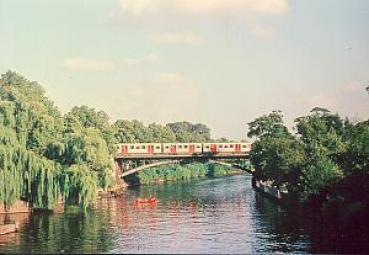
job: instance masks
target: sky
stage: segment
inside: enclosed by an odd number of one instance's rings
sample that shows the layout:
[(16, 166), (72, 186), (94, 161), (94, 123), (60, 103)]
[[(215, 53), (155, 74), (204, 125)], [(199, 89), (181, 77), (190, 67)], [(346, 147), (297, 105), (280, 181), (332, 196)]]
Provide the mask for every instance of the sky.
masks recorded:
[(113, 121), (117, 119), (137, 119), (147, 124), (152, 122), (163, 123), (181, 121), (201, 122), (210, 127), (214, 138), (225, 137), (237, 140), (246, 138), (247, 124), (257, 117), (275, 110), (283, 111), (287, 125), (291, 127), (295, 118), (307, 114), (315, 106), (321, 106), (357, 121), (369, 118), (369, 98), (364, 89), (369, 83), (369, 1), (365, 0), (106, 0), (53, 0), (0, 0), (0, 73), (12, 70), (40, 83), (62, 112), (66, 112), (76, 105), (86, 105), (107, 112)]

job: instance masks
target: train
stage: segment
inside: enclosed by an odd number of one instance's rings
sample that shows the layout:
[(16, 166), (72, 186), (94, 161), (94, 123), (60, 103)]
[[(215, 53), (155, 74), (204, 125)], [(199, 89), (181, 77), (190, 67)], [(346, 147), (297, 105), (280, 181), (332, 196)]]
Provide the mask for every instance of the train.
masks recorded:
[(200, 154), (216, 154), (220, 153), (229, 154), (245, 154), (250, 152), (253, 143), (122, 143), (117, 145), (117, 154), (121, 155), (144, 154), (142, 155), (153, 154), (168, 154), (177, 155)]

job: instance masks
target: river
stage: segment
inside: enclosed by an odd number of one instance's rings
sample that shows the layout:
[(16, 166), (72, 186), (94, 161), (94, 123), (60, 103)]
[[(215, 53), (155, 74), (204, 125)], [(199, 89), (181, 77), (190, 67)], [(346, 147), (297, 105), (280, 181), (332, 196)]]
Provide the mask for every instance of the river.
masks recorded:
[[(19, 232), (0, 238), (0, 253), (10, 252), (15, 253), (118, 253), (213, 253), (221, 254), (240, 253), (263, 253), (274, 252), (297, 253), (309, 253), (311, 248), (310, 240), (304, 229), (294, 216), (252, 189), (250, 175), (238, 175), (217, 178), (196, 180), (189, 182), (181, 182), (151, 186), (145, 186), (130, 188), (121, 197), (98, 200), (95, 209), (82, 212), (77, 209), (69, 209), (63, 213), (35, 213), (26, 219)], [(149, 197), (156, 196), (161, 201), (156, 205), (135, 206), (133, 202), (139, 197)]]

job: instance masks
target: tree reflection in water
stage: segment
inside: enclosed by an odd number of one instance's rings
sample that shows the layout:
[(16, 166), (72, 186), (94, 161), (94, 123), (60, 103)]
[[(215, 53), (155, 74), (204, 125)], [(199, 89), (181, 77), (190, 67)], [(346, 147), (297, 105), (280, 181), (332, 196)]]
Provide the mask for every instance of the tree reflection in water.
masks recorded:
[(78, 209), (70, 209), (61, 214), (56, 214), (49, 212), (35, 212), (29, 216), (27, 226), (23, 227), (17, 235), (20, 240), (15, 247), (13, 243), (0, 247), (0, 252), (42, 253), (46, 252), (51, 253), (71, 252), (76, 253), (91, 253), (104, 251), (108, 251), (111, 247), (113, 243), (112, 234), (106, 227), (108, 225), (109, 219), (107, 215), (101, 215), (96, 218), (96, 212), (92, 211), (83, 212)]
[[(328, 240), (328, 246), (324, 246), (324, 241), (318, 234), (314, 224), (310, 223), (306, 212), (288, 212), (270, 200), (253, 191), (251, 187), (251, 177), (247, 175), (198, 180), (191, 182), (181, 182), (152, 186), (137, 187), (128, 189), (122, 196), (115, 198), (98, 200), (94, 209), (84, 212), (76, 208), (70, 208), (63, 213), (51, 213), (39, 212), (27, 217), (19, 232), (4, 239), (0, 237), (0, 253), (62, 253), (100, 253), (104, 252), (121, 253), (260, 253), (280, 252), (295, 253), (318, 252), (332, 252), (332, 247), (338, 244)], [(161, 202), (156, 204), (135, 205), (134, 201), (139, 198), (148, 198), (155, 197)]]

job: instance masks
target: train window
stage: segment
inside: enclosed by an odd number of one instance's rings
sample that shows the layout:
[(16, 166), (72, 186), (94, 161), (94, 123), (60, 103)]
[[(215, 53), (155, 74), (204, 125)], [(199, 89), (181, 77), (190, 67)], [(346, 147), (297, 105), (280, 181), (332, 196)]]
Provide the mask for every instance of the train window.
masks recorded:
[(242, 148), (247, 148), (247, 145), (242, 145)]
[(136, 146), (136, 149), (140, 149), (140, 146)]
[(134, 149), (134, 145), (132, 145), (131, 144), (130, 149)]
[(167, 149), (169, 149), (169, 146), (164, 147)]
[(142, 144), (141, 149), (145, 149), (146, 147), (147, 146), (143, 145)]
[(233, 148), (234, 146), (235, 145), (230, 145), (230, 148)]
[(154, 148), (159, 149), (160, 149), (160, 146), (157, 146)]
[(228, 145), (225, 145), (224, 148), (228, 148)]
[(201, 148), (198, 144), (196, 147), (197, 148)]
[(209, 145), (207, 145), (204, 147), (208, 149), (209, 147)]
[(223, 148), (223, 145), (219, 145), (219, 148)]
[(182, 149), (182, 145), (179, 145), (178, 148), (181, 149)]
[(184, 148), (187, 149), (189, 147), (186, 145), (184, 145)]
[(116, 148), (116, 149), (120, 149), (120, 148), (119, 144)]

